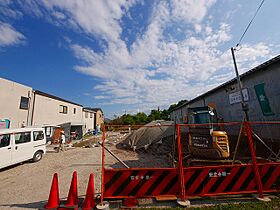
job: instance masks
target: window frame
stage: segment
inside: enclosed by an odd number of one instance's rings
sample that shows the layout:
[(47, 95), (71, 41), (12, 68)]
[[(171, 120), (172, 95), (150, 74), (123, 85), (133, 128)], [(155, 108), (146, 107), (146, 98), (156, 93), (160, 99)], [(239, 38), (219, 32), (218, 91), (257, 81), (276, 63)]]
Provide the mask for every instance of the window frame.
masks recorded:
[(66, 114), (68, 113), (68, 107), (64, 105), (60, 105), (59, 108), (59, 113)]
[[(19, 108), (24, 110), (28, 110), (29, 108), (29, 98), (24, 96), (21, 96), (20, 100), (20, 104)], [(24, 101), (25, 100), (27, 101)]]

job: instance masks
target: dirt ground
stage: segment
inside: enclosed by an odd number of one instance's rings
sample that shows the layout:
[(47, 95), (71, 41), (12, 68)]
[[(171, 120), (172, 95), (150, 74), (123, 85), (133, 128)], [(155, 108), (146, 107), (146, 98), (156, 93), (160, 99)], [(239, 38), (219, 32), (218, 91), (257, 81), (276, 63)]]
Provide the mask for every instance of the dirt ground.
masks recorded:
[[(42, 208), (48, 198), (53, 174), (58, 172), (60, 200), (66, 200), (70, 186), (73, 171), (77, 170), (78, 178), (78, 193), (79, 197), (85, 196), (86, 189), (90, 172), (95, 174), (95, 184), (96, 192), (100, 192), (101, 180), (101, 147), (92, 147), (90, 144), (89, 148), (81, 148), (77, 147), (73, 148), (69, 148), (64, 152), (56, 153), (53, 147), (48, 147), (48, 151), (41, 161), (34, 163), (28, 162), (0, 170), (0, 181), (1, 185), (0, 192), (0, 209), (35, 209)], [(157, 167), (161, 164), (168, 164), (165, 158), (148, 153), (144, 151), (137, 153), (129, 150), (125, 150), (117, 148), (116, 145), (125, 135), (117, 133), (108, 133), (106, 138), (107, 140), (106, 146), (111, 150), (130, 167)], [(123, 167), (120, 163), (107, 152), (105, 154), (105, 166), (108, 167), (118, 168)], [(101, 134), (93, 140), (96, 142), (101, 139)]]

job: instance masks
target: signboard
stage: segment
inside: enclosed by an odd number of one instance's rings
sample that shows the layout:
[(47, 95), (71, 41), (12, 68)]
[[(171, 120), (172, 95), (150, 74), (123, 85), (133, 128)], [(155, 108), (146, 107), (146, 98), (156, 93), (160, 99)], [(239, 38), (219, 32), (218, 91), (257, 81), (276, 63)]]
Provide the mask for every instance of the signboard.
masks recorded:
[(9, 127), (10, 123), (11, 122), (7, 119), (3, 120), (0, 120), (0, 129), (10, 128)]
[(264, 88), (264, 83), (260, 84), (254, 86), (256, 94), (257, 97), (262, 111), (264, 116), (267, 116), (274, 115), (274, 114), (271, 109), (268, 98), (267, 98)]
[[(242, 101), (240, 93), (240, 91), (239, 91), (229, 94), (229, 100), (230, 104), (240, 103)], [(248, 89), (246, 88), (247, 89), (242, 89), (242, 93), (244, 98), (244, 101), (248, 101), (249, 100)]]

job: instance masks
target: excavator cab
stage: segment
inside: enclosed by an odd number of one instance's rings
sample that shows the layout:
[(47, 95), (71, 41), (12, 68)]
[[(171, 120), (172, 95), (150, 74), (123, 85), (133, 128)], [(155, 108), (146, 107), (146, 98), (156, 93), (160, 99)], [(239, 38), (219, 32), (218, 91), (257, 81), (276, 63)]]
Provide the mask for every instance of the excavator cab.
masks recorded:
[(189, 141), (188, 143), (189, 153), (194, 157), (206, 159), (223, 159), (228, 158), (230, 154), (229, 149), (229, 143), (227, 134), (224, 129), (217, 125), (218, 121), (217, 113), (215, 109), (206, 105), (205, 107), (197, 107), (188, 109), (188, 124), (190, 124), (188, 135)]

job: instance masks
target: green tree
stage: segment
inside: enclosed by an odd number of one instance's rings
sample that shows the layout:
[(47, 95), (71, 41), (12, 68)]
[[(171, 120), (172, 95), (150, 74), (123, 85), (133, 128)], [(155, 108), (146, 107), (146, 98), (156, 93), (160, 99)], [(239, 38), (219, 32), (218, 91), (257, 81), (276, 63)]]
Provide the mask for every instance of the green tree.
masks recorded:
[(161, 111), (161, 119), (166, 120), (170, 120), (170, 117), (169, 119), (170, 112), (169, 111), (164, 109), (165, 110)]
[(161, 118), (161, 111), (159, 110), (151, 110), (151, 112), (149, 116), (149, 121), (158, 120), (162, 119)]
[(124, 115), (122, 116), (123, 118), (123, 124), (126, 125), (131, 125), (135, 124), (135, 122), (134, 117), (129, 114)]
[(148, 121), (148, 116), (144, 113), (142, 112), (137, 113), (135, 116), (134, 114), (134, 118), (135, 124), (144, 124), (148, 122), (149, 120)]

